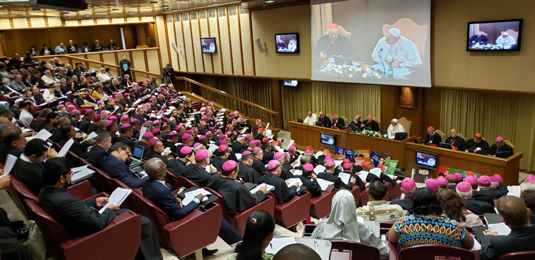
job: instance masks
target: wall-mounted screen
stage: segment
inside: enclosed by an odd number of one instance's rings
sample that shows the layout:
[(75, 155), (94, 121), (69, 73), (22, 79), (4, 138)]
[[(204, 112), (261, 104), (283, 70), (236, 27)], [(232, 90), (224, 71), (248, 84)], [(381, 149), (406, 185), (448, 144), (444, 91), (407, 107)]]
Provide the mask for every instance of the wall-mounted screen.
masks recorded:
[(333, 134), (324, 133), (320, 133), (321, 141), (321, 142), (323, 145), (334, 146), (335, 144), (335, 135)]
[(217, 53), (217, 49), (216, 38), (201, 38), (201, 44), (202, 52), (205, 53), (209, 54), (213, 54)]
[(514, 20), (488, 21), (476, 22), (468, 22), (467, 45), (467, 51), (520, 51), (523, 20), (521, 19), (516, 19)]
[(299, 34), (297, 33), (288, 33), (284, 34), (276, 34), (275, 36), (276, 52), (279, 53), (299, 53)]
[(294, 87), (298, 87), (299, 83), (299, 81), (297, 80), (283, 80), (283, 85), (286, 86)]
[(436, 154), (419, 151), (416, 151), (416, 165), (426, 168), (435, 169), (439, 168), (438, 167), (438, 155)]

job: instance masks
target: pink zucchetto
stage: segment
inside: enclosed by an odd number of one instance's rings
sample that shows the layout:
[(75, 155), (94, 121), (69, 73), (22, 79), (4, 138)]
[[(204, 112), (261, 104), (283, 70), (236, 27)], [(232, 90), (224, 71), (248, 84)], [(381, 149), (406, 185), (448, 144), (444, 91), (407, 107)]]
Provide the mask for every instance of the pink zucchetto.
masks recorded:
[(195, 160), (199, 161), (202, 160), (206, 159), (208, 155), (208, 151), (205, 149), (201, 149), (197, 151), (195, 155)]
[(150, 142), (150, 146), (152, 147), (158, 143), (159, 139), (157, 138), (153, 138)]
[(491, 181), (489, 176), (485, 175), (484, 175), (479, 178), (479, 182), (483, 185), (487, 185), (490, 184)]
[(468, 192), (472, 190), (472, 186), (467, 182), (464, 182), (464, 181), (457, 184), (456, 188), (458, 192), (464, 193)]
[(243, 156), (248, 155), (253, 153), (249, 150), (247, 150), (243, 152), (242, 155)]
[(255, 147), (253, 150), (253, 152), (261, 151), (262, 149), (259, 147)]
[(438, 185), (447, 185), (448, 183), (448, 182), (444, 177), (440, 177), (436, 179), (438, 180), (436, 181), (440, 184)]
[(146, 132), (143, 134), (143, 138), (152, 138), (155, 136), (150, 132)]
[(332, 167), (336, 164), (332, 161), (329, 161), (325, 163), (325, 167)]
[(189, 154), (193, 151), (191, 147), (187, 146), (183, 146), (180, 150), (180, 153), (185, 154)]
[(274, 160), (277, 160), (283, 157), (283, 153), (279, 152), (276, 152), (273, 157)]
[(426, 182), (426, 187), (430, 189), (430, 190), (437, 191), (439, 188), (439, 184), (437, 180), (433, 179), (428, 179)]
[(183, 135), (181, 139), (182, 139), (183, 142), (188, 140), (191, 136), (191, 135), (186, 133), (186, 134)]
[(223, 171), (230, 172), (237, 168), (237, 163), (233, 160), (229, 160), (227, 161), (223, 164), (222, 169)]
[(402, 189), (406, 191), (410, 191), (414, 189), (415, 189), (416, 186), (415, 181), (411, 178), (404, 178), (401, 184)]
[(268, 164), (268, 170), (272, 170), (277, 168), (280, 165), (278, 161), (276, 160), (271, 160)]
[(304, 165), (303, 168), (304, 170), (310, 172), (314, 170), (314, 166), (312, 164), (308, 163)]

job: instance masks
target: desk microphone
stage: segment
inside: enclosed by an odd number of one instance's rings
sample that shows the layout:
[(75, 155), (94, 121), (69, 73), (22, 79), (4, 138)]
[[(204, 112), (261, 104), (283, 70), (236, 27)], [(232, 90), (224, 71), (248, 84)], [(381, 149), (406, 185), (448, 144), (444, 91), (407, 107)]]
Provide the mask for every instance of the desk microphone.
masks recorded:
[(385, 65), (383, 60), (380, 54), (383, 52), (383, 48), (381, 48), (378, 53), (380, 61), (381, 61), (383, 68), (383, 75), (387, 75), (387, 73)]

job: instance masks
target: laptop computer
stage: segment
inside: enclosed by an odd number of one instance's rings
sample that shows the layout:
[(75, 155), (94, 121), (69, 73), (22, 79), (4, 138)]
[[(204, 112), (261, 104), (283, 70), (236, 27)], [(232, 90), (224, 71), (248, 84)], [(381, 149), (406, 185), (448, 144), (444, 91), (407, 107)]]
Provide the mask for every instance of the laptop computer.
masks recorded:
[(336, 65), (346, 64), (347, 65), (353, 65), (353, 61), (349, 58), (348, 58), (341, 56), (333, 56), (334, 60)]
[(134, 150), (131, 157), (132, 161), (129, 168), (134, 168), (143, 164), (143, 160), (142, 159), (144, 151), (144, 148), (140, 146), (135, 146)]

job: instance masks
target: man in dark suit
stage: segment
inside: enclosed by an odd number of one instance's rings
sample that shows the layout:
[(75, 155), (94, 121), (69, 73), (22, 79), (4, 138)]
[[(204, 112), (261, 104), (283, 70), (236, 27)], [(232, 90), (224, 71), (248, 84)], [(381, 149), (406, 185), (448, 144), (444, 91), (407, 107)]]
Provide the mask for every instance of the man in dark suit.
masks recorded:
[(0, 151), (0, 161), (5, 163), (8, 153), (18, 158), (22, 154), (27, 143), (26, 139), (20, 128), (15, 126), (6, 125), (5, 131), (3, 130), (1, 138), (4, 144), (5, 144)]
[(177, 176), (183, 176), (183, 172), (186, 168), (187, 164), (190, 160), (190, 158), (193, 153), (193, 151), (191, 147), (187, 146), (182, 146), (178, 153), (178, 158), (173, 159), (169, 159), (167, 163), (167, 168), (169, 171)]
[(128, 123), (124, 123), (126, 124), (122, 124), (120, 128), (120, 136), (118, 137), (116, 142), (121, 142), (125, 144), (129, 147), (130, 147), (131, 151), (133, 151), (136, 145), (136, 143), (133, 139), (132, 141), (133, 131), (133, 127)]
[(318, 122), (319, 126), (321, 126), (329, 128), (331, 127), (331, 123), (330, 119), (326, 116), (325, 117), (324, 111), (320, 111), (319, 113)]
[(429, 126), (427, 130), (427, 134), (428, 134), (424, 142), (424, 144), (429, 145), (433, 145), (438, 146), (441, 141), (442, 143), (442, 137), (437, 133), (436, 132), (433, 126)]
[(45, 186), (42, 175), (43, 169), (43, 160), (49, 157), (52, 158), (58, 156), (54, 149), (48, 147), (47, 142), (40, 139), (32, 139), (26, 146), (24, 152), (17, 161), (13, 169), (13, 173), (16, 178), (22, 182), (35, 194), (39, 194), (40, 190)]
[(107, 151), (112, 145), (111, 139), (112, 139), (110, 134), (105, 131), (103, 131), (99, 133), (95, 139), (96, 143), (90, 150), (87, 154), (87, 158), (90, 163), (96, 167), (100, 169), (101, 169), (101, 167), (100, 163), (104, 157), (108, 156)]
[(187, 165), (183, 172), (183, 176), (188, 179), (194, 182), (198, 185), (202, 187), (206, 187), (210, 181), (212, 177), (211, 173), (207, 172), (205, 169), (209, 163), (210, 159), (208, 156), (208, 151), (204, 149), (199, 149), (195, 154), (195, 164), (191, 164)]
[[(64, 227), (71, 237), (80, 237), (98, 232), (105, 228), (116, 216), (128, 211), (120, 209), (119, 205), (109, 205), (101, 215), (95, 208), (100, 208), (108, 203), (108, 198), (104, 197), (82, 201), (70, 194), (65, 188), (70, 185), (72, 174), (71, 169), (73, 165), (68, 158), (55, 158), (47, 160), (44, 165), (43, 178), (46, 185), (39, 195), (39, 203), (42, 208)], [(157, 237), (151, 222), (146, 218), (140, 215), (142, 228), (141, 231), (141, 239), (138, 252), (136, 259), (163, 259)]]
[(299, 183), (296, 183), (290, 187), (288, 187), (285, 181), (279, 177), (282, 171), (282, 167), (279, 161), (275, 160), (271, 160), (268, 164), (268, 170), (269, 172), (264, 175), (260, 177), (259, 182), (268, 184), (274, 186), (275, 188), (274, 192), (277, 199), (280, 203), (291, 200), (295, 195), (299, 187)]
[(483, 232), (484, 235), (481, 242), (481, 252), (480, 256), (482, 260), (493, 260), (498, 258), (502, 255), (513, 252), (524, 251), (531, 251), (535, 250), (535, 245), (533, 242), (535, 238), (535, 226), (530, 225), (529, 217), (531, 213), (522, 199), (512, 196), (504, 196), (498, 200), (497, 207), (499, 213), (502, 217), (504, 222), (512, 231), (507, 235), (498, 235), (497, 232), (493, 232), (489, 230)]
[[(160, 158), (152, 158), (144, 163), (144, 169), (149, 176), (149, 180), (143, 184), (143, 196), (149, 200), (166, 213), (171, 221), (179, 220), (185, 217), (196, 209), (203, 199), (203, 195), (199, 194), (187, 205), (182, 205), (182, 201), (173, 194), (169, 187), (163, 180), (166, 174), (166, 165)], [(231, 245), (241, 240), (241, 234), (222, 218), (219, 235), (227, 244)], [(208, 256), (214, 254), (218, 250), (209, 250), (203, 247), (203, 256)]]
[(478, 201), (486, 202), (487, 203), (491, 205), (494, 205), (494, 199), (497, 199), (507, 194), (507, 190), (503, 191), (493, 187), (491, 187), (491, 177), (484, 175), (479, 178), (479, 191), (475, 191), (473, 190), (472, 198)]
[(483, 140), (482, 134), (480, 133), (476, 133), (473, 139), (468, 140), (466, 144), (466, 149), (471, 153), (476, 153), (486, 155), (489, 153), (489, 145), (487, 141)]
[(132, 189), (141, 187), (148, 179), (147, 176), (143, 177), (137, 173), (132, 172), (129, 168), (125, 162), (132, 156), (130, 148), (125, 143), (118, 142), (111, 147), (109, 156), (102, 160), (101, 166), (102, 170), (108, 174), (112, 178), (114, 178), (122, 182)]
[(86, 112), (84, 118), (81, 123), (80, 122), (79, 129), (83, 132), (89, 134), (88, 129), (91, 124), (91, 120), (92, 121), (95, 114), (95, 111), (91, 110), (87, 111)]
[(495, 213), (494, 207), (490, 204), (486, 202), (479, 201), (472, 198), (472, 186), (467, 182), (462, 182), (458, 183), (456, 187), (457, 192), (463, 200), (466, 209), (470, 210), (472, 212), (477, 215), (482, 215), (485, 213)]
[(235, 153), (243, 153), (243, 151), (247, 150), (248, 147), (243, 136), (239, 134), (236, 140), (237, 141), (232, 142), (230, 146), (234, 152)]
[(413, 206), (412, 200), (412, 195), (416, 189), (415, 181), (411, 178), (406, 178), (402, 181), (401, 186), (402, 190), (404, 194), (404, 198), (402, 199), (398, 199), (392, 200), (390, 204), (396, 204), (402, 207), (403, 210), (411, 210)]
[(458, 133), (456, 128), (452, 128), (450, 131), (450, 137), (448, 137), (445, 142), (446, 143), (448, 143), (452, 145), (452, 149), (463, 151), (465, 151), (466, 143), (464, 139), (458, 136)]
[(345, 122), (343, 118), (340, 118), (338, 114), (334, 114), (333, 117), (332, 125), (334, 129), (336, 126), (336, 129), (344, 129), (345, 125)]
[(242, 153), (242, 156), (238, 174), (238, 178), (242, 181), (251, 183), (260, 184), (259, 180), (260, 176), (258, 172), (252, 168), (252, 167), (254, 160), (252, 152), (249, 150), (247, 150)]
[(373, 121), (373, 116), (372, 114), (368, 114), (367, 116), (367, 120), (363, 122), (361, 128), (367, 128), (373, 131), (378, 131), (380, 130), (380, 126), (378, 124), (374, 119)]
[(335, 165), (333, 161), (328, 161), (324, 164), (325, 168), (325, 172), (319, 173), (317, 177), (321, 179), (322, 179), (333, 182), (336, 189), (345, 188), (343, 189), (351, 190), (353, 186), (356, 182), (355, 178), (351, 177), (349, 183), (347, 184), (342, 181), (339, 177), (334, 175), (335, 169)]

